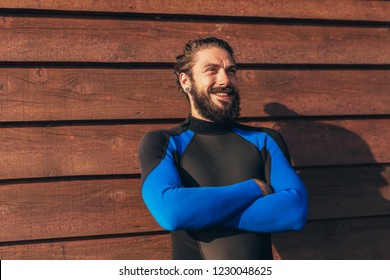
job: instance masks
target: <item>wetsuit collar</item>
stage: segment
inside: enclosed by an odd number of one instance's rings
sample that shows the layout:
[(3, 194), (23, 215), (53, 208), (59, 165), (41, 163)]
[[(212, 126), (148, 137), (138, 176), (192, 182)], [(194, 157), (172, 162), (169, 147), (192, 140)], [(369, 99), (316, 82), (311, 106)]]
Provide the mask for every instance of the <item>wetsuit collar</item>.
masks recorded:
[(234, 122), (230, 122), (222, 125), (217, 123), (203, 120), (193, 117), (190, 114), (182, 124), (182, 126), (193, 131), (197, 133), (214, 134), (218, 134), (225, 133), (229, 131), (233, 128), (234, 124)]

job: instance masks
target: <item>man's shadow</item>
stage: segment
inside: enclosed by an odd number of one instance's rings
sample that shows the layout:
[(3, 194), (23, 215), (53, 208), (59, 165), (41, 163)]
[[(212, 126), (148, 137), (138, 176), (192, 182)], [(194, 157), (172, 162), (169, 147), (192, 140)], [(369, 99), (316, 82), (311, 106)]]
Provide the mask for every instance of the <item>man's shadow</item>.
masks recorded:
[[(366, 142), (353, 132), (343, 127), (335, 125), (336, 121), (321, 121), (314, 118), (304, 118), (292, 110), (279, 103), (270, 103), (265, 105), (265, 110), (271, 117), (288, 116), (289, 122), (276, 118), (277, 125), (276, 130), (280, 132), (288, 144), (293, 163), (308, 189), (309, 201), (308, 223), (303, 231), (274, 234), (273, 241), (282, 259), (390, 259), (390, 252), (379, 245), (386, 242), (388, 238), (383, 235), (372, 236), (368, 236), (372, 229), (377, 226), (379, 231), (383, 224), (389, 223), (390, 206), (389, 183), (383, 175), (385, 171), (384, 165), (377, 164)], [(382, 240), (377, 240), (381, 236)]]

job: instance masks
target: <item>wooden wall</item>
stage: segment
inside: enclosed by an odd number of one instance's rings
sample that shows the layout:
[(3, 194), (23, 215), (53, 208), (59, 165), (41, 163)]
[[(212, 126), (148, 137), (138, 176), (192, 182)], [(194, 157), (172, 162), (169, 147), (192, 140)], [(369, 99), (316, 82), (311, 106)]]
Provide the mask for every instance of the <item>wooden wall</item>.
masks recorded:
[(339, 1), (335, 0), (255, 1), (218, 0), (214, 1), (117, 1), (1, 0), (0, 8), (0, 259), (166, 259), (170, 257), (169, 235), (155, 223), (144, 206), (140, 194), (139, 164), (137, 158), (137, 146), (142, 135), (150, 130), (174, 126), (186, 116), (189, 110), (187, 103), (176, 89), (172, 63), (187, 41), (195, 37), (212, 35), (228, 40), (236, 51), (242, 100), (242, 123), (276, 128), (283, 134), (290, 148), (295, 165), (306, 183), (309, 194), (309, 221), (304, 231), (275, 234), (274, 241), (284, 259), (390, 259), (390, 5), (390, 1)]

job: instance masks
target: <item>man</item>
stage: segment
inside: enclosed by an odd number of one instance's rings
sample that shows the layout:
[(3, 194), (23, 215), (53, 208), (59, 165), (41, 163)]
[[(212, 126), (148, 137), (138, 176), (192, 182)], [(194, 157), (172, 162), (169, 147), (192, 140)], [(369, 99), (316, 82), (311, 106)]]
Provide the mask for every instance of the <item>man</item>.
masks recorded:
[(304, 226), (307, 212), (307, 195), (303, 184), (290, 164), (289, 154), (285, 143), (279, 134), (271, 129), (250, 127), (234, 122), (240, 111), (240, 100), (237, 82), (237, 70), (232, 48), (223, 40), (212, 37), (187, 42), (182, 55), (178, 55), (175, 67), (178, 86), (190, 103), (191, 113), (185, 121), (175, 128), (147, 133), (140, 142), (139, 153), (142, 175), (142, 194), (146, 205), (159, 224), (171, 232), (173, 259), (272, 259), (271, 233), (292, 230), (299, 230)]

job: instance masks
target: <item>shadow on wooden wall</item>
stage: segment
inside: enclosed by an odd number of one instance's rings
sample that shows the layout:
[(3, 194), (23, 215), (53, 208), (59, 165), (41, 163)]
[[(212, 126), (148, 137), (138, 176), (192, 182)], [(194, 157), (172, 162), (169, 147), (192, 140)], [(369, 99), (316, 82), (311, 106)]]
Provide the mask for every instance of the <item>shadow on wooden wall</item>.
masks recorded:
[[(387, 214), (390, 200), (388, 182), (384, 176), (386, 167), (377, 163), (368, 145), (362, 137), (347, 129), (348, 125), (342, 126), (335, 125), (332, 121), (323, 121), (307, 118), (303, 120), (299, 119), (300, 115), (282, 104), (274, 102), (265, 105), (265, 111), (271, 116), (288, 116), (298, 119), (290, 122), (277, 121), (277, 129), (294, 149), (290, 150), (294, 164), (301, 166), (298, 170), (308, 189), (309, 195), (309, 221), (305, 229), (301, 232), (283, 234), (274, 238), (278, 249), (283, 258), (314, 259), (319, 258), (324, 259), (380, 259), (388, 257), (388, 240), (382, 232), (383, 228), (389, 228), (389, 219), (381, 220), (380, 216)], [(303, 157), (310, 155), (313, 166), (306, 167), (301, 164), (309, 161)], [(366, 134), (370, 134), (370, 124), (366, 124)], [(378, 140), (381, 146), (387, 139)], [(354, 120), (363, 125), (367, 121)], [(319, 252), (327, 252), (326, 256)]]

